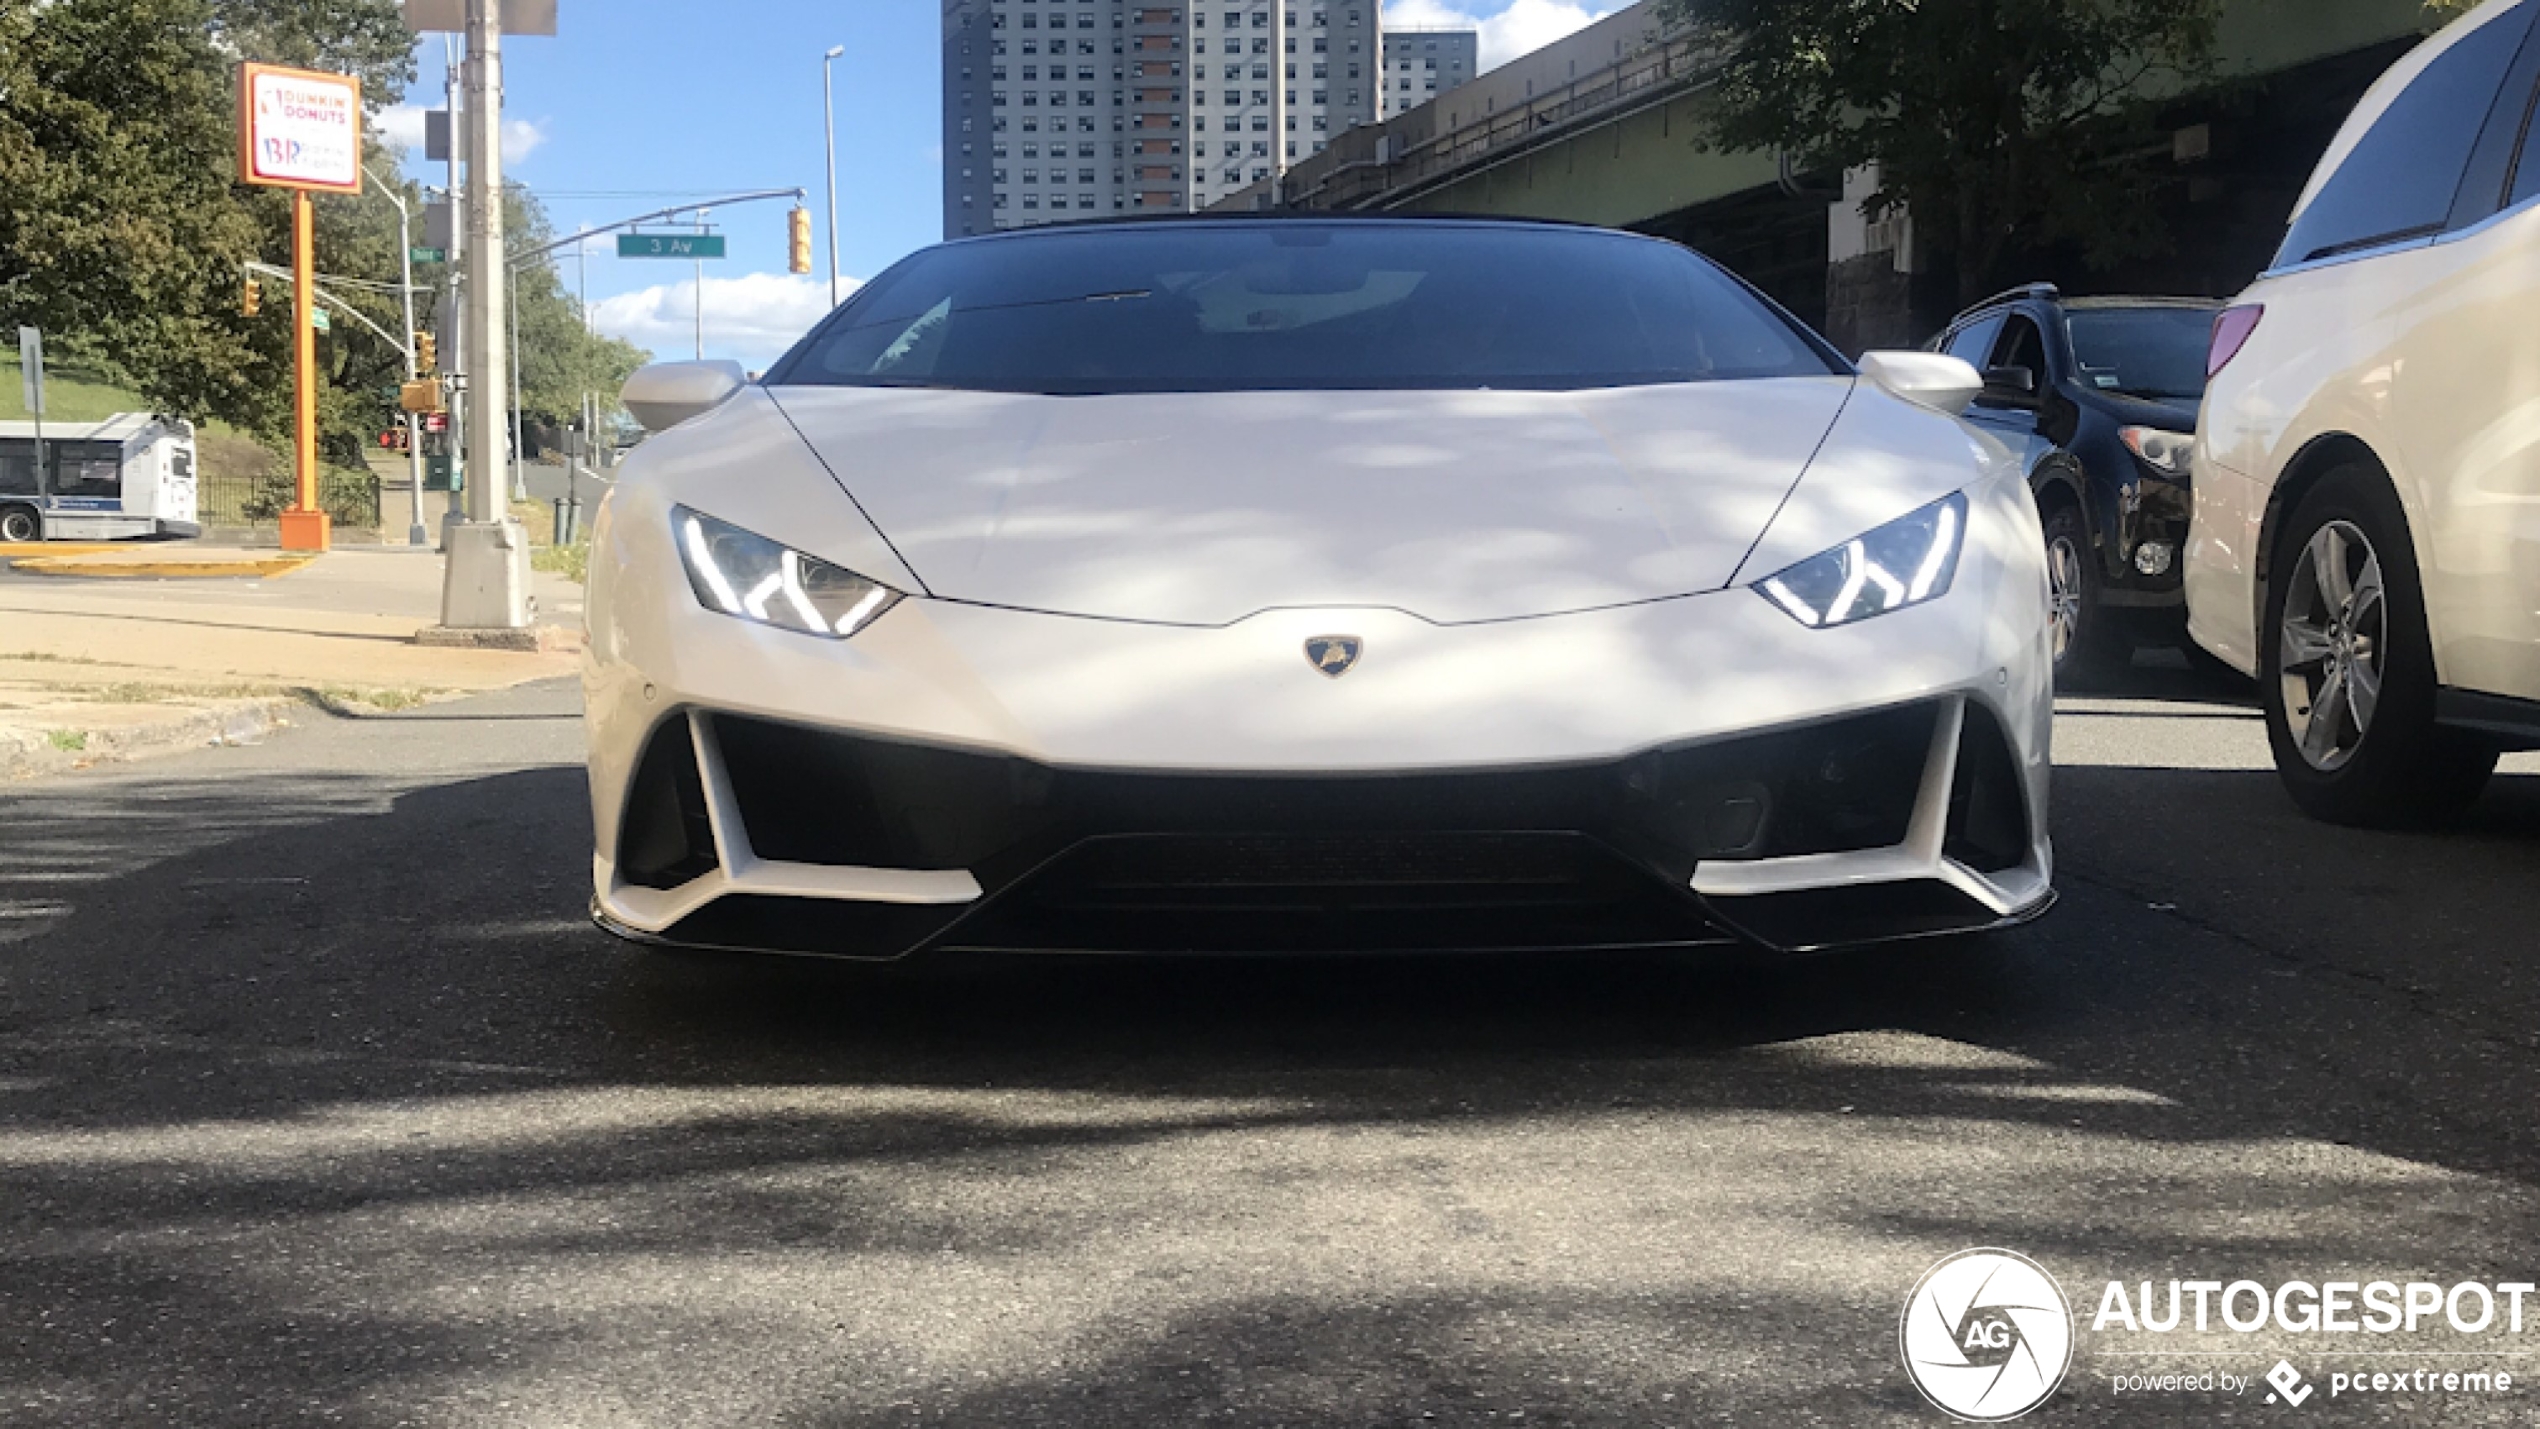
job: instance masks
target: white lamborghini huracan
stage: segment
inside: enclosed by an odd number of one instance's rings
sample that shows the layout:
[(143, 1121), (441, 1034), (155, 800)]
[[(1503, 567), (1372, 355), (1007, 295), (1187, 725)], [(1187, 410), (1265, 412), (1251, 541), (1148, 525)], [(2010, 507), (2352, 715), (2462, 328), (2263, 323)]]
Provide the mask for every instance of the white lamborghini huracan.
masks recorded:
[(657, 433), (630, 457), (596, 524), (588, 592), (587, 692), (597, 921), (625, 937), (673, 945), (892, 958), (930, 949), (1212, 952), (1649, 948), (1734, 943), (1789, 951), (2005, 926), (2051, 902), (2046, 813), (2050, 698), (2043, 543), (2019, 456), (1956, 419), (1980, 378), (1950, 356), (1873, 353), (1858, 369), (1738, 279), (1669, 242), (1533, 222), (1315, 218), (1176, 219), (1041, 229), (952, 242), (914, 254), (861, 289), (754, 385), (721, 364), (662, 364), (628, 383), (628, 409)]

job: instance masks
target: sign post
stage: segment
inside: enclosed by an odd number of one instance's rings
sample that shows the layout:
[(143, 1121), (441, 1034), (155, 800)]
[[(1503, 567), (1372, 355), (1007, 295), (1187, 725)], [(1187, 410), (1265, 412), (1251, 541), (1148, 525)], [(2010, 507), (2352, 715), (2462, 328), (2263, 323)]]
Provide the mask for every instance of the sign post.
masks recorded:
[(318, 506), (317, 413), (315, 335), (319, 322), (315, 281), (313, 192), (359, 193), (361, 186), (361, 83), (354, 77), (247, 63), (240, 68), (239, 180), (293, 191), (295, 499), (281, 517), (282, 547), (294, 551), (326, 551), (331, 545), (331, 518)]

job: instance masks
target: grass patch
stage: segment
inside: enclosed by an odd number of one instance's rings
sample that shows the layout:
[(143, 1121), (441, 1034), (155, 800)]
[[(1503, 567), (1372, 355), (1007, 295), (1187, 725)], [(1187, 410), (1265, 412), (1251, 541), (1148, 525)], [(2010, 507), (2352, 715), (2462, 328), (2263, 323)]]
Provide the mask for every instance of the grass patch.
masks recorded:
[(86, 750), (89, 738), (88, 732), (83, 730), (69, 730), (56, 729), (47, 732), (47, 741), (54, 750), (65, 752), (81, 752)]
[(397, 712), (425, 704), (436, 691), (428, 688), (406, 687), (377, 688), (330, 685), (297, 691), (304, 699), (331, 713), (353, 715)]
[[(66, 425), (101, 421), (120, 412), (152, 410), (148, 404), (136, 393), (50, 359), (46, 365), (46, 422)], [(23, 406), (21, 371), (13, 342), (0, 358), (0, 420), (27, 420), (30, 415)]]
[(0, 651), (0, 661), (14, 661), (87, 665), (100, 665), (112, 663), (90, 658), (31, 651), (23, 652), (12, 652)]
[(206, 699), (249, 698), (276, 694), (274, 687), (251, 684), (205, 685), (172, 685), (143, 682), (120, 682), (83, 692), (98, 703), (151, 704)]
[(588, 543), (578, 543), (570, 546), (533, 546), (531, 563), (533, 570), (561, 575), (577, 584), (586, 583), (589, 554)]

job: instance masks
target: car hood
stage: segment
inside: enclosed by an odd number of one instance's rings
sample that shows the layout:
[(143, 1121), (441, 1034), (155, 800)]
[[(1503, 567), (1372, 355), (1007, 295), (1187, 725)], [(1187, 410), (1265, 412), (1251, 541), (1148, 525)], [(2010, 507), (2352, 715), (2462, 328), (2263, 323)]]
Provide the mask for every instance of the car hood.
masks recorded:
[(983, 604), (1116, 619), (1215, 626), (1283, 606), (1390, 607), (1442, 624), (1550, 614), (1714, 590), (1727, 584), (1804, 471), (1852, 392), (1853, 379), (1832, 376), (1565, 392), (1254, 392), (1064, 397), (928, 390), (776, 386), (768, 394), (932, 595)]

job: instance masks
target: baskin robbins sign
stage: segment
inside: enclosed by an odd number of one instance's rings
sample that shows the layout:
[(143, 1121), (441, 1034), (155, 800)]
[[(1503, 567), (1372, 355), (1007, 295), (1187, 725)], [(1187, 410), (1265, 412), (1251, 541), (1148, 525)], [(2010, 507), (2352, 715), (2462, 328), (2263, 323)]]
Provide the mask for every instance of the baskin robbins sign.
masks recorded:
[(361, 90), (358, 78), (248, 63), (241, 72), (240, 177), (246, 183), (334, 192), (359, 192), (361, 185)]

